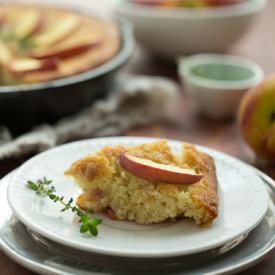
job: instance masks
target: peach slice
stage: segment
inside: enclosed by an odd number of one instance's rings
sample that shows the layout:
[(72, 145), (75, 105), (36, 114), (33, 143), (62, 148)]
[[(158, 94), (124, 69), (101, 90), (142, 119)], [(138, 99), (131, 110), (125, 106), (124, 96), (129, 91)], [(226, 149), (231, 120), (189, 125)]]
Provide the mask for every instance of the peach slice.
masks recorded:
[(164, 2), (161, 0), (132, 0), (133, 3), (144, 5), (153, 6), (158, 6), (162, 4)]
[(197, 7), (218, 6), (236, 4), (246, 1), (244, 0), (132, 0), (132, 2), (139, 4), (151, 6), (173, 7)]
[(206, 4), (209, 6), (217, 6), (232, 5), (241, 3), (245, 1), (246, 0), (206, 0)]
[(200, 181), (203, 176), (202, 174), (197, 174), (195, 170), (191, 169), (187, 169), (172, 165), (160, 164), (147, 159), (136, 157), (127, 153), (121, 153), (119, 157), (119, 161), (121, 166), (130, 173), (136, 176), (147, 180), (153, 182), (160, 182), (176, 184), (189, 184), (194, 183)]
[(27, 74), (33, 72), (56, 70), (58, 67), (58, 59), (54, 58), (50, 58), (42, 60), (38, 60), (29, 58), (19, 58), (21, 59), (16, 59), (11, 62), (8, 66), (8, 69), (12, 74), (17, 75), (22, 75)]
[(72, 56), (83, 53), (88, 50), (92, 48), (96, 47), (100, 44), (100, 40), (87, 40), (85, 41), (77, 41), (76, 43), (72, 43), (67, 45), (63, 44), (64, 45), (58, 45), (54, 46), (56, 47), (39, 49), (30, 53), (30, 56), (37, 59), (42, 59), (51, 57), (55, 57), (64, 58)]
[(17, 19), (15, 27), (15, 33), (17, 37), (22, 38), (32, 35), (38, 32), (42, 29), (44, 20), (44, 17), (42, 13), (38, 10), (25, 10), (27, 11), (23, 12), (21, 16)]
[(66, 15), (61, 18), (58, 19), (58, 23), (56, 25), (54, 29), (51, 29), (38, 35), (34, 38), (34, 43), (38, 46), (49, 46), (56, 43), (61, 41), (67, 37), (73, 32), (76, 30), (80, 22), (80, 18), (78, 16), (70, 14), (71, 15)]
[(0, 64), (4, 65), (9, 63), (12, 59), (13, 58), (13, 54), (9, 47), (4, 43), (5, 42), (0, 41)]
[(0, 25), (2, 25), (4, 23), (5, 19), (5, 15), (3, 11), (4, 10), (0, 10)]

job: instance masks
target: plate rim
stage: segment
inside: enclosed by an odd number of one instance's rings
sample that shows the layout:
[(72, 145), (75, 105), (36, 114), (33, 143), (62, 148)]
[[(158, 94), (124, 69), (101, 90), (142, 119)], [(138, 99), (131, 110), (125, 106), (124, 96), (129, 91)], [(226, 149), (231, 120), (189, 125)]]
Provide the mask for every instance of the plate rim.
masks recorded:
[[(44, 264), (39, 262), (32, 259), (27, 259), (14, 250), (4, 242), (0, 234), (0, 250), (17, 263), (21, 265), (30, 270), (44, 274), (48, 274), (48, 272), (54, 272), (61, 275), (67, 274), (71, 274), (68, 269), (66, 271), (58, 269), (58, 267), (50, 267)], [(267, 256), (269, 252), (275, 248), (275, 243), (273, 240), (273, 245), (271, 244), (267, 246), (263, 249), (255, 255), (253, 254), (252, 256), (244, 258), (244, 260), (240, 262), (240, 261), (234, 264), (229, 267), (224, 268), (215, 270), (207, 275), (227, 274), (231, 274), (233, 272), (237, 272), (253, 266), (262, 260)], [(270, 177), (263, 172), (256, 168), (248, 164), (245, 164), (256, 171), (255, 172), (262, 180), (266, 180), (266, 184), (271, 187), (275, 195), (275, 181)], [(12, 171), (1, 179), (0, 180), (1, 183), (0, 188), (6, 191), (7, 190), (8, 182), (4, 182), (9, 180), (16, 171)], [(89, 274), (99, 275), (102, 273), (90, 273)]]
[[(85, 246), (77, 240), (75, 241), (68, 240), (57, 234), (44, 229), (31, 222), (23, 216), (21, 216), (20, 211), (13, 205), (11, 197), (12, 196), (11, 187), (13, 183), (11, 179), (7, 189), (7, 197), (9, 205), (13, 212), (13, 213), (21, 222), (34, 231), (49, 239), (67, 246), (89, 252), (97, 253), (102, 255), (125, 256), (132, 258), (162, 258), (179, 256), (190, 255), (200, 252), (209, 250), (225, 243), (224, 241), (220, 241), (202, 248), (192, 249), (186, 252), (180, 251), (178, 250), (166, 253), (162, 252), (158, 253), (154, 252), (134, 252), (129, 255), (129, 251), (119, 251), (118, 249), (108, 250), (105, 248)], [(61, 150), (65, 147), (75, 146), (95, 142), (101, 142), (106, 145), (106, 141), (115, 139), (119, 141), (122, 140), (121, 143), (127, 143), (127, 140), (139, 141), (141, 143), (159, 140), (159, 138), (136, 137), (118, 136), (113, 137), (108, 137), (87, 139), (73, 142), (61, 145), (48, 150), (37, 155), (27, 161), (18, 168), (12, 179), (16, 178), (17, 174), (31, 162), (35, 162), (41, 155), (53, 152), (54, 151)], [(268, 208), (269, 196), (267, 191), (264, 187), (266, 199), (264, 210), (256, 223), (251, 224), (247, 227), (225, 241), (227, 242), (243, 234), (248, 233), (256, 227), (262, 220)], [(246, 163), (224, 153), (208, 147), (195, 144), (198, 148), (210, 153), (213, 153), (224, 158), (228, 158), (232, 161), (241, 163), (241, 164), (250, 167)], [(185, 143), (183, 141), (168, 139), (166, 140), (170, 143)]]

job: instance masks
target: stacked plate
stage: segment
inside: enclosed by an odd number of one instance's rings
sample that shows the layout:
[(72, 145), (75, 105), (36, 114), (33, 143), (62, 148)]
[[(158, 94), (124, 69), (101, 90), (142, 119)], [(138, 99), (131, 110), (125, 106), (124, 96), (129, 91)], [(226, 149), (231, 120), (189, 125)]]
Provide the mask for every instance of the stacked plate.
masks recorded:
[[(99, 236), (93, 237), (79, 232), (79, 225), (78, 220), (73, 213), (65, 212), (60, 212), (60, 205), (54, 203), (47, 198), (39, 196), (25, 185), (28, 180), (36, 180), (44, 177), (53, 180), (57, 193), (68, 199), (71, 197), (76, 198), (80, 191), (71, 179), (63, 176), (63, 172), (72, 162), (89, 153), (94, 152), (106, 145), (112, 145), (123, 144), (128, 146), (153, 141), (153, 139), (128, 137), (113, 137), (88, 140), (64, 145), (45, 152), (29, 160), (17, 170), (3, 179), (0, 185), (0, 205), (1, 209), (0, 224), (0, 241), (1, 249), (16, 261), (25, 266), (39, 273), (64, 274), (132, 274), (138, 273), (149, 274), (159, 273), (166, 274), (215, 274), (235, 272), (255, 263), (274, 247), (275, 229), (275, 212), (274, 208), (275, 194), (275, 186), (272, 180), (260, 172), (238, 160), (216, 151), (203, 147), (198, 147), (215, 158), (219, 185), (220, 215), (209, 228), (199, 228), (192, 221), (182, 220), (177, 222), (146, 226), (138, 225), (130, 222), (114, 221), (99, 215), (103, 221), (99, 228)], [(168, 141), (175, 152), (181, 150), (181, 143), (176, 141)]]

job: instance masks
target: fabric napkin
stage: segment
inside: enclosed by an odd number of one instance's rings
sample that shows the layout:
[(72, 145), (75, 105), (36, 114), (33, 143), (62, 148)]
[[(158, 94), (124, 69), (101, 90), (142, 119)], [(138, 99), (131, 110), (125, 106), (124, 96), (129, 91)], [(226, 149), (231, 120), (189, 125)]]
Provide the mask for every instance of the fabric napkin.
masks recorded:
[(75, 140), (93, 137), (119, 135), (123, 134), (127, 130), (136, 126), (143, 125), (169, 118), (170, 111), (176, 103), (179, 95), (177, 84), (173, 81), (162, 77), (152, 77), (128, 75), (124, 74), (119, 77), (114, 89), (107, 98), (96, 102), (89, 107), (74, 116), (67, 117), (59, 121), (54, 125), (41, 125), (29, 132), (13, 140), (7, 128), (0, 126), (0, 161), (11, 158), (16, 158), (35, 154), (53, 147), (60, 144)]

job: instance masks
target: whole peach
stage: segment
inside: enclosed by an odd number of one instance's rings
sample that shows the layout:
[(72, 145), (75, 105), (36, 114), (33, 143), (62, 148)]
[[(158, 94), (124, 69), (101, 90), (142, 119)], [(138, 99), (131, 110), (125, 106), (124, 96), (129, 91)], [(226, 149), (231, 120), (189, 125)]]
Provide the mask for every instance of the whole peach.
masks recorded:
[(242, 100), (239, 109), (239, 118), (240, 128), (244, 138), (246, 141), (257, 154), (259, 156), (263, 158), (272, 162), (275, 162), (275, 75), (272, 75), (264, 80), (262, 83), (248, 91)]

